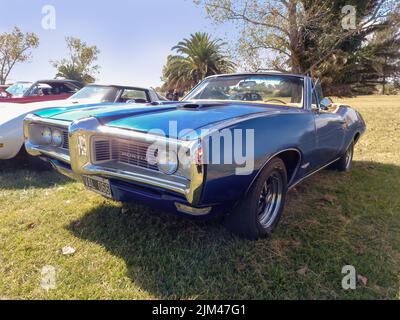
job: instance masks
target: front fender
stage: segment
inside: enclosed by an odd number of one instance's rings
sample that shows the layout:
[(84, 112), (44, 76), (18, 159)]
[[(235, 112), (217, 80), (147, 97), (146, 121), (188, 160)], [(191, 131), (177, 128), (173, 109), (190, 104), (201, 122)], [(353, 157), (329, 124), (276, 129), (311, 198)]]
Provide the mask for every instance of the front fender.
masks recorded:
[[(303, 155), (309, 155), (315, 148), (315, 129), (312, 114), (308, 112), (301, 112), (292, 114), (276, 115), (266, 117), (262, 117), (245, 121), (228, 128), (230, 131), (239, 130), (244, 132), (247, 130), (253, 130), (254, 134), (254, 166), (252, 171), (245, 175), (239, 175), (236, 169), (239, 167), (235, 164), (225, 164), (227, 163), (216, 164), (210, 159), (206, 172), (206, 176), (203, 193), (202, 202), (205, 205), (217, 203), (232, 202), (236, 202), (244, 196), (268, 161), (276, 155), (287, 150), (296, 150), (300, 155), (301, 162), (296, 164), (297, 169), (293, 171), (295, 175), (298, 168), (303, 160)], [(219, 152), (223, 153), (222, 146)]]
[(18, 117), (10, 120), (0, 125), (0, 160), (6, 160), (14, 158), (20, 151), (23, 146), (24, 141), (23, 132), (23, 120), (26, 115), (22, 115)]

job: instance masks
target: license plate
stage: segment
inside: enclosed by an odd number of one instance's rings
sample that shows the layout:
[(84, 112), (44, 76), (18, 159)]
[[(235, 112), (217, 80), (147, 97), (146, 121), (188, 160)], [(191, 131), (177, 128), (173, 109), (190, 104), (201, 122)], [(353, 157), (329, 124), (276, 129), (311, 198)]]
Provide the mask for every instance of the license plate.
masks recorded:
[(112, 198), (112, 193), (110, 183), (108, 179), (106, 179), (94, 176), (83, 176), (83, 182), (86, 188), (97, 193), (109, 198)]

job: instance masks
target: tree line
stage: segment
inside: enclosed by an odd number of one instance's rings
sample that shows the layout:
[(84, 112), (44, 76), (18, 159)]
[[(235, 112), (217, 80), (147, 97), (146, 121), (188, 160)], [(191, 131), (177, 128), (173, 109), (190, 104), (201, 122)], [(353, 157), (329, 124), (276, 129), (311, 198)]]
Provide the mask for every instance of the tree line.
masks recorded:
[[(206, 33), (197, 32), (174, 46), (162, 71), (163, 92), (177, 91), (184, 93), (208, 76), (216, 74), (265, 69), (305, 74), (321, 79), (326, 93), (330, 95), (346, 96), (375, 93), (379, 90), (383, 93), (394, 93), (400, 89), (400, 2), (396, 0), (285, 0), (192, 0), (199, 6), (205, 10), (208, 16), (218, 24), (230, 23), (237, 29), (231, 45)], [(88, 83), (94, 82), (100, 68), (96, 63), (100, 52), (96, 46), (90, 46), (79, 38), (67, 37), (66, 42), (69, 53), (68, 57), (50, 62), (57, 70), (56, 77), (63, 77)], [(0, 33), (0, 84), (4, 84), (16, 63), (30, 61), (33, 50), (39, 46), (39, 37), (33, 33), (25, 33), (16, 27), (10, 33)], [(344, 8), (354, 8), (348, 12)]]
[[(79, 81), (83, 83), (94, 83), (96, 74), (99, 72), (100, 66), (95, 64), (98, 58), (99, 50), (96, 46), (90, 46), (80, 39), (72, 37), (66, 37), (66, 43), (69, 54), (67, 58), (59, 59), (61, 60), (50, 61), (51, 64), (57, 71), (55, 78), (60, 77)], [(20, 28), (14, 27), (10, 33), (5, 32), (0, 34), (0, 84), (5, 85), (12, 70), (16, 64), (30, 61), (32, 57), (32, 51), (38, 47), (40, 42), (39, 38), (36, 34), (29, 32), (22, 32)]]
[[(194, 0), (197, 4), (205, 9), (209, 17), (219, 24), (229, 23), (234, 25), (237, 30), (234, 45), (229, 48), (234, 54), (229, 57), (224, 53), (227, 49), (220, 40), (212, 40), (206, 35), (195, 35), (174, 47), (176, 54), (168, 57), (163, 74), (163, 79), (166, 83), (164, 87), (169, 90), (174, 87), (183, 90), (190, 87), (206, 74), (221, 73), (232, 70), (233, 66), (240, 66), (243, 71), (251, 71), (265, 69), (305, 74), (321, 79), (326, 93), (330, 95), (348, 96), (360, 94), (372, 94), (382, 87), (382, 93), (394, 93), (393, 89), (400, 89), (400, 2), (396, 0), (285, 0)], [(216, 67), (221, 57), (225, 61), (216, 72)], [(347, 8), (351, 8), (350, 12), (343, 11)]]

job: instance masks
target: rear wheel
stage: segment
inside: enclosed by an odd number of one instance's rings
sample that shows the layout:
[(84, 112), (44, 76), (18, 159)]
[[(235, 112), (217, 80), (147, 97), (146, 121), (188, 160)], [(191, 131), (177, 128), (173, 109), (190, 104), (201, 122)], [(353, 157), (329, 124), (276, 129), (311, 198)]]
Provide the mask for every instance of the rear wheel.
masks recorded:
[(287, 189), (287, 174), (285, 166), (283, 162), (280, 158), (275, 158), (268, 163), (259, 176), (247, 195), (232, 213), (225, 218), (225, 224), (230, 231), (241, 236), (252, 240), (256, 240), (267, 236), (275, 230), (281, 217), (285, 204)]
[(354, 142), (353, 142), (346, 151), (346, 153), (335, 163), (334, 164), (334, 168), (338, 170), (338, 171), (347, 172), (351, 170), (352, 166), (353, 159), (354, 153)]

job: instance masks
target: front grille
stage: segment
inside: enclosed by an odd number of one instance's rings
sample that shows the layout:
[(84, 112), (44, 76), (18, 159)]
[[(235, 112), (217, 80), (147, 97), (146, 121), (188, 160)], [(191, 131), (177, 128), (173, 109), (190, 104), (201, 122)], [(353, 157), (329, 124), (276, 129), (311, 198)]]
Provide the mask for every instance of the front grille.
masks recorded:
[(115, 157), (111, 158), (111, 152), (110, 141), (108, 140), (99, 140), (94, 142), (95, 154), (95, 156), (96, 162), (107, 161), (108, 161), (114, 158)]
[[(148, 162), (147, 155), (147, 151), (151, 143), (146, 142), (137, 140), (113, 139), (95, 139), (93, 144), (94, 148), (94, 158), (95, 162), (116, 161), (120, 163), (146, 168), (151, 170), (158, 171), (158, 168), (154, 161)], [(156, 157), (156, 154), (152, 155), (152, 156)]]
[(68, 150), (69, 148), (69, 138), (68, 131), (62, 131), (63, 137), (62, 149), (64, 149)]

